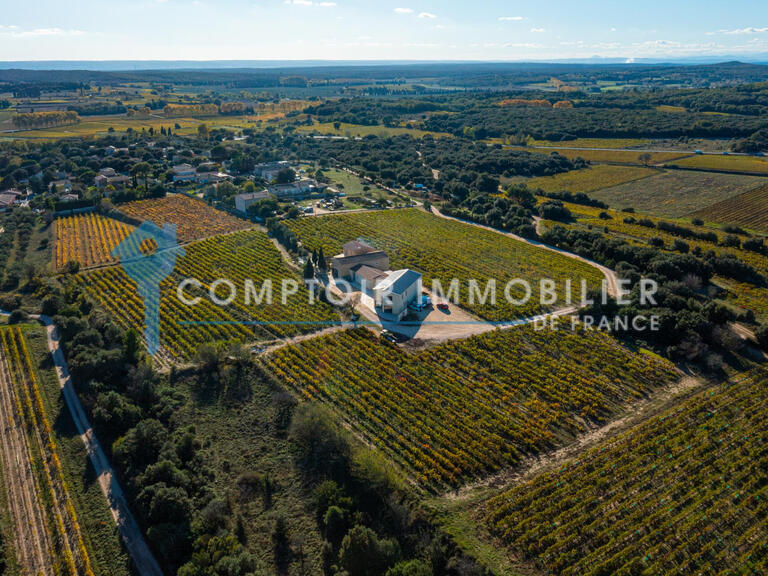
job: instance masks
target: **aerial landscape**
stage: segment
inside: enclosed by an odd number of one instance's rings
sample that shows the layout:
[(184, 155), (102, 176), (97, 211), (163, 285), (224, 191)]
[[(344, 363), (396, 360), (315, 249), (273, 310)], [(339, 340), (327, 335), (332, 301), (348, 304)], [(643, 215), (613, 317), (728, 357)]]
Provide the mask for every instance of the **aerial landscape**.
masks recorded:
[(768, 554), (768, 8), (751, 0), (715, 6), (652, 0), (642, 7), (555, 1), (549, 6), (428, 1), (410, 4), (290, 0), (64, 3), (39, 0), (2, 9), (0, 24), (0, 576), (544, 576), (767, 575)]

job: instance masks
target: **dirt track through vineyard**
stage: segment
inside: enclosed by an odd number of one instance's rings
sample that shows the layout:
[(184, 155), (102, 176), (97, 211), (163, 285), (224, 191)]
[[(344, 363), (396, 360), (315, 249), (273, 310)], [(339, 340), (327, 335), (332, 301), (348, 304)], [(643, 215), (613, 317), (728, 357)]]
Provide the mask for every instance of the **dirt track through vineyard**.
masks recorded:
[(25, 574), (36, 575), (41, 574), (47, 576), (53, 573), (51, 550), (44, 513), (38, 498), (35, 479), (30, 462), (29, 450), (23, 424), (15, 408), (16, 404), (12, 377), (4, 352), (0, 350), (0, 415), (2, 422), (0, 429), (0, 445), (3, 474), (7, 502), (13, 521), (17, 558)]

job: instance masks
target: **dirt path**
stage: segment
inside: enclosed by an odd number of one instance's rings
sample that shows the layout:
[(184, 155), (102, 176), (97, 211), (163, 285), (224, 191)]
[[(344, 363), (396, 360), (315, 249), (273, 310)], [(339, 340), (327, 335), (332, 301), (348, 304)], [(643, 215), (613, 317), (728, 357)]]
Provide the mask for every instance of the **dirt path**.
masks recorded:
[(514, 239), (536, 247), (558, 253), (569, 258), (583, 262), (601, 271), (605, 277), (607, 291), (610, 296), (616, 298), (619, 291), (619, 280), (617, 274), (613, 270), (594, 261), (561, 249), (505, 231), (481, 224), (446, 215), (442, 213), (439, 209), (433, 206), (431, 211), (436, 215), (445, 219), (457, 221), (462, 223), (491, 231)]
[(59, 345), (58, 335), (51, 319), (45, 316), (38, 317), (46, 328), (48, 347), (52, 355), (65, 401), (92, 463), (100, 486), (107, 500), (111, 512), (126, 547), (140, 576), (162, 576), (162, 571), (147, 544), (131, 512), (123, 492), (93, 430), (90, 425), (74, 388), (65, 359)]
[(264, 348), (261, 354), (267, 354), (286, 346), (297, 344), (306, 340), (317, 338), (347, 329), (349, 326), (341, 325), (335, 325), (316, 332), (296, 336), (291, 338), (287, 338), (277, 343), (268, 346)]
[(9, 365), (3, 353), (0, 353), (0, 417), (2, 421), (0, 428), (0, 445), (3, 474), (8, 506), (14, 523), (15, 545), (18, 560), (25, 575), (53, 575), (51, 544), (48, 535), (48, 529), (42, 505), (38, 497), (36, 480), (31, 467), (29, 449), (24, 426), (18, 413)]

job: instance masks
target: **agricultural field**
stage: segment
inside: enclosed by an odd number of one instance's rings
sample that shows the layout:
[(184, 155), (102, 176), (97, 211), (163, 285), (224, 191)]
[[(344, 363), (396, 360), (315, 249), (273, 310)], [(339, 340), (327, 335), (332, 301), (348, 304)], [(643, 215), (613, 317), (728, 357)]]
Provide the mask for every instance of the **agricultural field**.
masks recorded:
[(696, 155), (675, 161), (671, 163), (682, 168), (694, 168), (704, 170), (724, 171), (729, 172), (750, 173), (768, 175), (768, 160), (759, 157), (749, 156), (721, 155)]
[[(439, 280), (446, 291), (452, 279), (457, 278), (462, 285), (459, 303), (471, 312), (487, 320), (501, 322), (534, 315), (548, 309), (537, 302), (539, 298), (532, 298), (524, 305), (514, 306), (503, 297), (504, 286), (513, 278), (523, 278), (537, 284), (540, 278), (552, 278), (558, 285), (560, 295), (566, 278), (571, 278), (574, 286), (579, 286), (583, 278), (589, 286), (598, 286), (603, 278), (599, 270), (587, 264), (530, 245), (492, 231), (435, 216), (418, 209), (404, 209), (353, 214), (343, 214), (305, 218), (288, 222), (289, 226), (308, 250), (323, 248), (325, 256), (340, 254), (344, 243), (360, 238), (389, 254), (391, 269), (412, 268), (422, 273), (425, 287), (431, 287), (434, 279)], [(470, 303), (467, 282), (474, 279), (483, 290), (489, 279), (496, 279), (499, 296), (496, 304), (478, 302)], [(510, 292), (516, 300), (523, 296), (522, 288)]]
[[(283, 304), (280, 298), (282, 280), (301, 281), (296, 273), (287, 267), (280, 253), (265, 234), (259, 231), (241, 231), (232, 234), (214, 237), (185, 246), (186, 256), (179, 260), (173, 273), (161, 284), (160, 307), (160, 343), (167, 355), (174, 359), (191, 359), (201, 344), (214, 342), (247, 344), (259, 341), (269, 341), (289, 336), (317, 331), (339, 320), (338, 316), (329, 305), (319, 301), (310, 304), (306, 290), (301, 288)], [(144, 323), (144, 307), (135, 284), (119, 266), (79, 274), (78, 279), (90, 293), (122, 326), (142, 332)], [(211, 284), (218, 279), (228, 279), (236, 287), (237, 297), (230, 305), (217, 306), (207, 295)], [(188, 299), (200, 297), (199, 304), (187, 305), (178, 298), (177, 287), (186, 278), (193, 278), (201, 282), (202, 288), (190, 287), (185, 293)], [(274, 303), (257, 304), (256, 299), (266, 279), (273, 283)], [(245, 280), (252, 280), (257, 295), (246, 301)], [(228, 296), (226, 288), (216, 292), (222, 300)]]
[(602, 422), (625, 404), (677, 378), (672, 365), (653, 356), (629, 350), (605, 334), (594, 331), (538, 331), (529, 326), (496, 331), (411, 354), (381, 340), (365, 328), (334, 333), (277, 350), (264, 359), (265, 368), (306, 400), (321, 400), (333, 406), (370, 442), (417, 479), (421, 486), (431, 489), (455, 486), (519, 462), (522, 457), (559, 444), (584, 430), (586, 422)]
[(174, 194), (158, 199), (141, 200), (120, 205), (119, 210), (126, 215), (141, 221), (150, 221), (161, 227), (167, 223), (176, 224), (178, 241), (186, 242), (220, 234), (225, 234), (253, 227), (252, 223), (211, 207), (203, 201), (195, 199), (183, 194)]
[(538, 140), (531, 138), (528, 142), (528, 146), (551, 147), (584, 148), (601, 148), (612, 149), (635, 148), (646, 148), (651, 146), (652, 142), (646, 139), (628, 138), (579, 138), (572, 140), (558, 141)]
[(613, 208), (621, 209), (631, 207), (641, 212), (664, 217), (682, 217), (716, 203), (739, 195), (763, 184), (763, 179), (755, 176), (733, 175), (701, 172), (669, 170), (655, 176), (632, 182), (591, 192), (591, 197), (604, 202)]
[[(699, 250), (703, 253), (713, 252), (720, 256), (733, 256), (751, 266), (760, 274), (768, 277), (768, 257), (760, 253), (735, 247), (720, 245), (726, 234), (722, 231), (704, 226), (696, 226), (688, 222), (681, 223), (682, 226), (699, 234), (716, 234), (718, 242), (677, 236), (661, 229), (623, 221), (629, 217), (649, 220), (657, 225), (660, 219), (636, 214), (632, 215), (614, 210), (605, 210), (564, 202), (576, 221), (567, 224), (547, 222), (546, 226), (589, 227), (608, 232), (632, 243), (647, 244), (653, 238), (658, 238), (664, 241), (664, 249), (672, 250), (676, 240), (681, 240), (693, 250)], [(726, 293), (723, 298), (738, 308), (752, 311), (761, 318), (768, 318), (768, 290), (763, 287), (742, 283), (716, 276), (715, 283), (725, 289)], [(600, 218), (601, 213), (608, 214), (610, 218)], [(547, 200), (543, 196), (540, 201)], [(740, 237), (743, 242), (746, 237)]]
[(596, 165), (588, 168), (563, 173), (552, 176), (533, 178), (526, 182), (529, 188), (533, 190), (540, 189), (546, 192), (568, 191), (574, 193), (583, 192), (587, 193), (604, 188), (638, 180), (658, 174), (658, 170), (642, 167), (631, 167), (608, 165)]
[(372, 126), (344, 123), (340, 123), (338, 130), (333, 123), (316, 123), (310, 126), (301, 126), (297, 128), (297, 132), (327, 136), (350, 137), (363, 137), (371, 135), (375, 135), (381, 137), (388, 137), (402, 135), (410, 135), (416, 138), (421, 138), (427, 135), (435, 137), (451, 137), (451, 135), (443, 133), (426, 131), (415, 128), (398, 126), (394, 127), (381, 125)]
[(579, 158), (591, 163), (620, 164), (625, 164), (642, 166), (651, 165), (659, 165), (688, 156), (688, 153), (672, 152), (658, 152), (648, 153), (650, 157), (646, 158), (642, 151), (611, 150), (595, 150), (571, 148), (566, 146), (555, 150), (551, 148), (521, 147), (511, 146), (507, 148), (545, 154), (550, 154), (554, 152), (573, 160)]
[[(205, 123), (210, 129), (219, 128), (237, 131), (247, 128), (256, 128), (264, 122), (277, 121), (285, 117), (287, 111), (301, 109), (307, 105), (303, 101), (287, 101), (276, 104), (263, 102), (253, 115), (216, 115), (200, 117), (187, 116), (177, 117), (166, 117), (160, 114), (144, 117), (134, 117), (130, 118), (125, 115), (83, 116), (77, 124), (41, 129), (18, 131), (7, 134), (14, 139), (49, 140), (64, 138), (85, 137), (83, 138), (102, 137), (112, 134), (123, 134), (130, 130), (138, 133), (152, 129), (159, 132), (161, 128), (171, 127), (176, 135), (184, 136), (197, 135), (198, 125)], [(10, 129), (10, 124), (3, 124), (5, 111), (0, 111), (0, 130)], [(138, 99), (133, 105), (144, 104), (144, 99)], [(11, 113), (6, 120), (10, 121)]]
[(692, 216), (698, 217), (706, 221), (739, 225), (746, 228), (762, 232), (768, 232), (768, 184), (750, 191), (714, 204), (693, 213)]
[(486, 520), (495, 538), (531, 569), (553, 574), (762, 574), (768, 572), (768, 543), (764, 520), (768, 517), (767, 470), (763, 464), (768, 457), (768, 433), (764, 424), (768, 415), (768, 374), (762, 369), (744, 379), (706, 390), (653, 419), (558, 466), (489, 500), (485, 507)]
[(71, 261), (77, 262), (84, 268), (107, 264), (115, 262), (110, 252), (133, 231), (134, 227), (114, 219), (93, 213), (88, 213), (58, 218), (53, 224), (55, 245), (54, 264), (58, 270)]
[[(103, 497), (83, 506), (82, 480), (73, 480), (59, 444), (58, 419), (54, 420), (49, 410), (50, 404), (37, 367), (37, 353), (31, 350), (25, 330), (18, 326), (0, 328), (0, 395), (5, 429), (2, 433), (2, 459), (6, 494), (15, 528), (16, 559), (25, 573), (53, 573), (74, 576), (85, 574), (128, 574), (124, 555), (120, 551), (114, 524), (104, 524), (105, 519), (111, 520)], [(42, 330), (30, 330), (44, 347)], [(81, 443), (79, 458), (85, 461), (86, 455)], [(93, 525), (95, 533), (88, 534)]]

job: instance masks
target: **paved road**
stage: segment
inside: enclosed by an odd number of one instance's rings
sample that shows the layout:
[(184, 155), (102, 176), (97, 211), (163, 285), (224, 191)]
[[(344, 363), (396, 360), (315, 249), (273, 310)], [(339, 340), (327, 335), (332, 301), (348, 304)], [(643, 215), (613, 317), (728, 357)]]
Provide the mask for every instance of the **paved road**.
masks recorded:
[(59, 346), (59, 340), (55, 325), (48, 316), (37, 317), (46, 327), (48, 346), (53, 358), (64, 398), (95, 470), (99, 484), (107, 500), (113, 517), (126, 547), (140, 576), (163, 576), (162, 571), (147, 544), (131, 512), (124, 494), (92, 428), (88, 421), (73, 385), (64, 356)]

